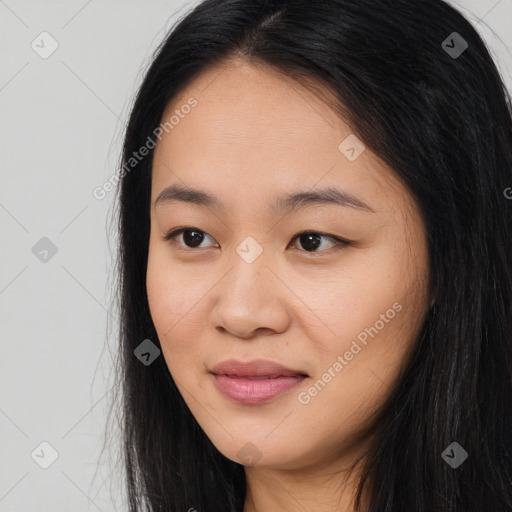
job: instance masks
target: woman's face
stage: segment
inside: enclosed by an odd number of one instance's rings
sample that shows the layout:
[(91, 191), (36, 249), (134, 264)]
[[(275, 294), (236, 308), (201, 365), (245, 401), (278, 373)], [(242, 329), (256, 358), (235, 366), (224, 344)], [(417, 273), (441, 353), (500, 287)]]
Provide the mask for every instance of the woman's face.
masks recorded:
[[(147, 283), (150, 310), (168, 368), (191, 412), (218, 450), (231, 459), (244, 465), (292, 469), (339, 459), (354, 450), (355, 438), (387, 396), (415, 342), (428, 309), (428, 257), (424, 224), (410, 194), (376, 155), (353, 138), (351, 129), (314, 93), (270, 69), (237, 60), (202, 73), (166, 110), (163, 121), (175, 116), (155, 148), (152, 180), (151, 223)], [(260, 365), (219, 368), (213, 368), (229, 359), (248, 364), (259, 359)], [(189, 228), (165, 241), (166, 233), (181, 227)], [(178, 187), (202, 192), (176, 193)]]

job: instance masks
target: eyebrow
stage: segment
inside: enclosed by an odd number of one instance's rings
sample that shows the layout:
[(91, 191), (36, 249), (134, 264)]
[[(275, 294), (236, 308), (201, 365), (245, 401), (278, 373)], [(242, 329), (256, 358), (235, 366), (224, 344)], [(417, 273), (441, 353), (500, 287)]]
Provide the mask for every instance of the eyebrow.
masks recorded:
[[(284, 213), (314, 204), (331, 204), (360, 210), (375, 213), (375, 210), (363, 201), (355, 196), (347, 192), (331, 187), (321, 189), (317, 189), (313, 191), (301, 191), (274, 198), (273, 202), (268, 205), (275, 213)], [(175, 202), (184, 202), (203, 206), (220, 211), (225, 210), (225, 206), (219, 197), (198, 189), (190, 188), (175, 184), (163, 189), (153, 203), (155, 207), (161, 204), (167, 204)]]

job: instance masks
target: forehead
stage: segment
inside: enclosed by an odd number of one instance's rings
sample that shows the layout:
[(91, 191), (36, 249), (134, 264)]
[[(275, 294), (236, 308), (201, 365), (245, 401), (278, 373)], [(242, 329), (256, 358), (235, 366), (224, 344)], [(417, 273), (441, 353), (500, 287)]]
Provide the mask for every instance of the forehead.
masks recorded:
[(169, 104), (162, 118), (167, 119), (193, 97), (197, 100), (197, 105), (172, 130), (174, 136), (169, 141), (172, 147), (201, 140), (203, 149), (211, 154), (225, 154), (227, 149), (243, 158), (248, 158), (255, 152), (260, 157), (267, 153), (275, 159), (277, 153), (289, 158), (294, 154), (299, 158), (310, 151), (313, 145), (319, 149), (328, 149), (331, 154), (336, 154), (340, 136), (351, 133), (349, 129), (323, 101), (297, 82), (266, 66), (251, 64), (235, 59), (202, 72), (182, 93)]
[[(267, 66), (251, 64), (241, 60), (234, 59), (203, 71), (168, 105), (162, 118), (163, 124), (173, 116), (173, 127), (163, 135), (155, 150), (153, 169), (152, 200), (169, 184), (177, 183), (209, 190), (218, 195), (233, 193), (239, 201), (249, 201), (256, 197), (293, 189), (312, 189), (316, 184), (324, 186), (343, 186), (355, 194), (374, 195), (379, 191), (390, 197), (397, 192), (404, 196), (404, 191), (393, 174), (376, 155), (366, 148), (355, 161), (350, 161), (340, 149), (340, 144), (353, 134), (352, 130), (338, 115), (328, 103), (335, 100), (329, 91), (318, 84), (313, 90)], [(197, 103), (193, 108), (186, 107), (192, 99)]]

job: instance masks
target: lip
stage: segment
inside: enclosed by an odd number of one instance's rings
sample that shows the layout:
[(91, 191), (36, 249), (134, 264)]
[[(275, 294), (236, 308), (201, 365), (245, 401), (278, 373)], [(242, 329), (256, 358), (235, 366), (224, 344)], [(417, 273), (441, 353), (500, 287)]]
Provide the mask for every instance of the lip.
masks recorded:
[(218, 375), (231, 375), (239, 377), (259, 377), (263, 376), (270, 377), (308, 376), (306, 372), (302, 370), (288, 368), (272, 361), (260, 359), (244, 362), (232, 359), (216, 364), (210, 369), (210, 373)]
[(246, 362), (234, 360), (227, 360), (212, 367), (210, 371), (218, 390), (228, 397), (236, 401), (247, 404), (256, 404), (264, 402), (294, 387), (309, 376), (303, 371), (287, 368), (275, 362), (264, 360), (257, 360)]

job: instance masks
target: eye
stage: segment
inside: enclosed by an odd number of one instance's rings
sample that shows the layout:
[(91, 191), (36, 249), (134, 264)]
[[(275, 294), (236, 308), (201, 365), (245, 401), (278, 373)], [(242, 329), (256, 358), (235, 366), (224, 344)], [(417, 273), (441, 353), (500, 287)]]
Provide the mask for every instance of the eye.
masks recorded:
[(193, 227), (181, 227), (170, 231), (162, 238), (167, 241), (175, 238), (179, 235), (183, 235), (183, 239), (185, 242), (185, 244), (179, 244), (189, 248), (195, 248), (199, 247), (205, 238), (209, 236), (205, 232), (200, 230)]
[[(291, 240), (293, 241), (297, 239), (299, 240), (300, 244), (306, 251), (311, 253), (322, 252), (326, 252), (326, 250), (337, 246), (341, 246), (337, 249), (341, 249), (351, 243), (338, 237), (327, 235), (323, 233), (315, 231), (304, 231), (298, 234)], [(324, 248), (324, 250), (317, 251), (317, 249), (322, 246), (322, 238), (330, 240), (334, 242), (330, 247)]]
[[(307, 252), (311, 253), (322, 252), (326, 252), (326, 250), (339, 245), (339, 249), (349, 245), (350, 242), (334, 236), (327, 235), (323, 233), (315, 231), (303, 231), (294, 236), (291, 241), (298, 239), (301, 245), (305, 250), (300, 252)], [(203, 231), (193, 227), (180, 227), (170, 231), (162, 238), (166, 241), (173, 240), (181, 234), (184, 242), (178, 244), (190, 249), (196, 248), (200, 248), (206, 237), (213, 239)], [(324, 250), (318, 251), (317, 249), (322, 246), (322, 238), (334, 242), (331, 247), (323, 248)]]

